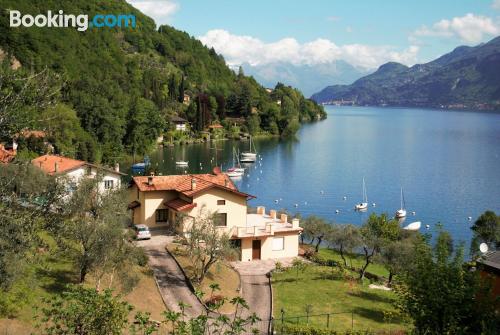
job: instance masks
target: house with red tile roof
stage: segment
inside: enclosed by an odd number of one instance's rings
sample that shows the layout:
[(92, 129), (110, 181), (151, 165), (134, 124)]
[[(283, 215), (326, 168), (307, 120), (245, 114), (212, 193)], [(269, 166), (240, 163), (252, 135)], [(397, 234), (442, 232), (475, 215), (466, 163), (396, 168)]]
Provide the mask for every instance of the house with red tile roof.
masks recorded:
[(31, 163), (49, 175), (60, 176), (66, 176), (65, 180), (70, 183), (72, 187), (76, 186), (84, 178), (94, 178), (99, 175), (102, 178), (99, 182), (99, 190), (102, 191), (119, 188), (121, 185), (121, 177), (127, 175), (120, 172), (118, 163), (113, 169), (100, 166), (84, 161), (56, 155), (43, 155), (32, 160)]
[(247, 201), (256, 197), (249, 194), (239, 191), (228, 176), (216, 168), (212, 174), (196, 174), (157, 176), (135, 176), (131, 182), (129, 189), (130, 200), (129, 207), (133, 223), (147, 225), (151, 229), (162, 228), (176, 231), (180, 234), (184, 234), (192, 224), (196, 224), (196, 219), (212, 213), (215, 218), (215, 223), (220, 231), (229, 234), (234, 243), (240, 250), (240, 260), (247, 261), (258, 259), (274, 259), (286, 257), (294, 257), (298, 256), (299, 235), (303, 229), (299, 227), (299, 221), (295, 219), (290, 222), (285, 214), (277, 218), (277, 212), (272, 210), (267, 216), (264, 207), (258, 207), (257, 214), (249, 214), (247, 210)]

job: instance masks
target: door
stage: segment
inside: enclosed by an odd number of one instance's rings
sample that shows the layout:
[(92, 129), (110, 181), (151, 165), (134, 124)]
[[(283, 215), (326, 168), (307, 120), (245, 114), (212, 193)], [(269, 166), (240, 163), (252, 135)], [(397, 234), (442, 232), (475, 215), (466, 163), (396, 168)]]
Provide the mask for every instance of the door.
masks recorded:
[(253, 240), (252, 243), (252, 259), (255, 260), (260, 260), (261, 258), (261, 241), (259, 240)]

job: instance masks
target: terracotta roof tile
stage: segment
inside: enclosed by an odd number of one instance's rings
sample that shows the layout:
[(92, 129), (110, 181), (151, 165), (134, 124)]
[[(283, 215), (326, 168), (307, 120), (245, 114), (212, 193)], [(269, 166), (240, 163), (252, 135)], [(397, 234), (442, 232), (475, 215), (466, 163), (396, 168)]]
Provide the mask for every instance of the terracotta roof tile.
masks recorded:
[[(133, 178), (133, 182), (138, 186), (139, 190), (144, 192), (149, 191), (176, 191), (186, 196), (191, 197), (198, 193), (214, 187), (221, 188), (240, 195), (248, 197), (254, 197), (248, 194), (240, 192), (226, 174), (221, 173), (219, 174), (205, 174), (183, 175), (153, 176), (152, 185), (148, 185), (148, 176), (137, 176)], [(196, 189), (192, 191), (192, 185), (191, 185), (193, 178), (196, 182)]]
[(77, 168), (87, 164), (85, 161), (77, 160), (65, 157), (52, 155), (43, 155), (32, 160), (32, 164), (38, 167), (44, 171), (44, 172), (52, 175), (56, 173), (55, 168), (57, 163), (57, 173), (66, 172)]
[(46, 173), (52, 175), (56, 173), (55, 168), (57, 162), (57, 173), (62, 173), (71, 171), (82, 166), (89, 166), (93, 167), (121, 175), (127, 175), (120, 172), (115, 171), (110, 168), (99, 166), (83, 161), (61, 156), (51, 155), (44, 155), (31, 160), (32, 164), (42, 169)]
[(8, 163), (13, 160), (16, 154), (16, 151), (12, 150), (7, 150), (1, 143), (0, 146), (0, 163)]

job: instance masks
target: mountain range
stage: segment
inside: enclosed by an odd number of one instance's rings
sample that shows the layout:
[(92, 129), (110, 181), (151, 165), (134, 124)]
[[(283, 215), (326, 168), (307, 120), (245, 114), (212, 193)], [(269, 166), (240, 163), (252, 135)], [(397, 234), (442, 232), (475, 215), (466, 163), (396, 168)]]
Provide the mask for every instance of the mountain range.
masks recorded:
[(260, 65), (253, 65), (246, 63), (242, 64), (245, 73), (254, 77), (258, 82), (267, 87), (273, 87), (279, 82), (299, 88), (308, 97), (331, 83), (342, 84), (349, 84), (371, 72), (366, 69), (355, 67), (342, 60), (338, 60), (327, 63), (310, 65), (295, 65), (290, 63), (278, 62)]
[(338, 104), (384, 106), (404, 106), (446, 108), (481, 109), (500, 109), (500, 36), (474, 47), (461, 46), (446, 54), (430, 62), (409, 67), (399, 63), (391, 62), (382, 65), (373, 73), (363, 77), (348, 85), (337, 85), (329, 86), (312, 95), (312, 99), (319, 103), (328, 104)]

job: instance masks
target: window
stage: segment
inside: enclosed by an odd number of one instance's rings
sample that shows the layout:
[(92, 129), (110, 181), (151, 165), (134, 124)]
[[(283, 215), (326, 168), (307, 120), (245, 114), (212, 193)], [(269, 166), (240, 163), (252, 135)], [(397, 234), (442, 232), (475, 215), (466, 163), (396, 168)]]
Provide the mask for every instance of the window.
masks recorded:
[(168, 209), (160, 209), (156, 210), (156, 222), (167, 222), (168, 220)]
[(112, 189), (113, 187), (113, 185), (114, 181), (112, 180), (106, 180), (105, 179), (104, 184), (105, 189)]
[(226, 201), (225, 203), (225, 200), (217, 200), (217, 205), (225, 205)]
[(272, 250), (275, 251), (279, 251), (284, 250), (284, 237), (274, 237), (272, 243)]
[(214, 221), (216, 226), (227, 226), (227, 213), (216, 213)]

